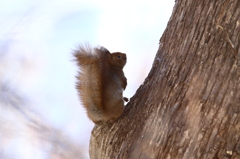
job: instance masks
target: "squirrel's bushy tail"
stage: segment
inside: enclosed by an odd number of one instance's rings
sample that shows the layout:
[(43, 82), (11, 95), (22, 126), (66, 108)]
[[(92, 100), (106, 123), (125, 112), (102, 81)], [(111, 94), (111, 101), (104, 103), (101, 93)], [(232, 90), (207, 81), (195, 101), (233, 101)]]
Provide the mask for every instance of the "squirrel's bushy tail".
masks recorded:
[(77, 79), (76, 87), (78, 91), (83, 105), (87, 110), (89, 118), (96, 122), (102, 120), (103, 116), (103, 100), (102, 102), (103, 96), (103, 88), (101, 79), (104, 78), (101, 76), (105, 73), (102, 73), (103, 69), (102, 69), (104, 64), (103, 64), (101, 60), (100, 60), (104, 54), (101, 54), (99, 48), (91, 48), (91, 47), (87, 45), (85, 46), (80, 46), (78, 50), (74, 51), (74, 55), (76, 59), (77, 63), (80, 68), (80, 69), (77, 76), (78, 81)]

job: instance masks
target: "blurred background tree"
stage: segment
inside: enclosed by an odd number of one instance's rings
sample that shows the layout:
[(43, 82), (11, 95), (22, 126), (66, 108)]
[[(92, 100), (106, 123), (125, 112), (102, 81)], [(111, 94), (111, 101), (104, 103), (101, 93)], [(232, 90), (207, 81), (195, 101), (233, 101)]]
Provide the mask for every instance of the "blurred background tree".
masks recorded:
[(174, 1), (155, 0), (151, 0), (147, 2), (134, 0), (130, 1), (125, 0), (116, 2), (107, 0), (103, 1), (91, 0), (92, 1), (83, 0), (79, 1), (69, 0), (0, 0), (0, 7), (0, 107), (1, 111), (0, 118), (0, 158), (22, 159), (71, 158), (88, 158), (88, 148), (90, 136), (93, 124), (87, 117), (84, 110), (80, 104), (75, 87), (75, 76), (78, 69), (72, 61), (71, 51), (80, 43), (88, 42), (93, 45), (103, 45), (111, 51), (119, 51), (127, 53), (128, 58), (128, 62), (124, 70), (128, 81), (128, 85), (124, 95), (130, 98), (141, 84), (149, 71), (158, 46), (158, 40), (165, 28), (173, 7)]
[[(58, 159), (77, 158), (84, 158), (84, 156), (80, 145), (61, 132), (61, 131), (55, 128), (54, 129), (52, 125), (48, 125), (46, 121), (42, 119), (38, 112), (34, 108), (30, 106), (30, 103), (26, 96), (22, 92), (18, 90), (17, 82), (15, 80), (19, 79), (17, 71), (13, 68), (14, 64), (18, 63), (18, 69), (24, 72), (28, 69), (31, 60), (24, 57), (15, 59), (11, 59), (6, 53), (8, 50), (7, 46), (2, 46), (0, 49), (6, 52), (1, 52), (0, 55), (0, 105), (1, 112), (0, 117), (0, 142), (1, 140), (0, 149), (0, 158), (6, 159), (17, 158), (24, 158), (33, 156), (38, 155), (33, 158), (54, 158)], [(11, 45), (11, 42), (6, 42), (6, 44)], [(29, 153), (25, 151), (30, 151)]]

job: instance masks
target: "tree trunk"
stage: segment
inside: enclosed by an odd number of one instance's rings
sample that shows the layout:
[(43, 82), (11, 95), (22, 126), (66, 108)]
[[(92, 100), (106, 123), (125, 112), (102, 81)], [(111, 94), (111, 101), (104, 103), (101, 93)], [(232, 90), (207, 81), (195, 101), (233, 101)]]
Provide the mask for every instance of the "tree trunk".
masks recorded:
[(117, 122), (110, 126), (105, 125), (97, 126), (93, 129), (90, 144), (90, 155), (91, 159), (191, 159), (195, 158), (214, 159), (240, 159), (240, 60), (240, 0), (177, 0), (171, 17), (167, 27), (161, 39), (158, 51), (151, 71), (143, 84), (132, 98), (126, 107), (124, 114)]

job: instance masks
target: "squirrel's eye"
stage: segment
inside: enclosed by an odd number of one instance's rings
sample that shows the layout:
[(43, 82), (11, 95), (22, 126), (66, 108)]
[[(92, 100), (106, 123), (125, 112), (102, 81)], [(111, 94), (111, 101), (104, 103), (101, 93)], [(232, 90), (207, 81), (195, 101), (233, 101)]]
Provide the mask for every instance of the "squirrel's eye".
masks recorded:
[(118, 56), (116, 57), (120, 59), (122, 57), (120, 55), (116, 55)]

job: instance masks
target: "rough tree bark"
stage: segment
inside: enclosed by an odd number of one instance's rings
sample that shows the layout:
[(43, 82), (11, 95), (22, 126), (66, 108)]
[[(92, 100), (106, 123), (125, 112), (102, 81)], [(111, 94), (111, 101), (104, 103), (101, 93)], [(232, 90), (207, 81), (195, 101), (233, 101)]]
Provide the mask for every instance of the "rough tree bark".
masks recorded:
[(177, 0), (171, 17), (166, 29), (161, 39), (158, 51), (151, 70), (143, 85), (138, 90), (126, 107), (124, 114), (118, 121), (111, 126), (103, 125), (93, 128), (90, 144), (90, 158), (95, 159), (190, 159), (196, 158), (199, 159), (223, 159), (228, 158), (235, 159), (240, 158), (240, 67), (240, 0)]

